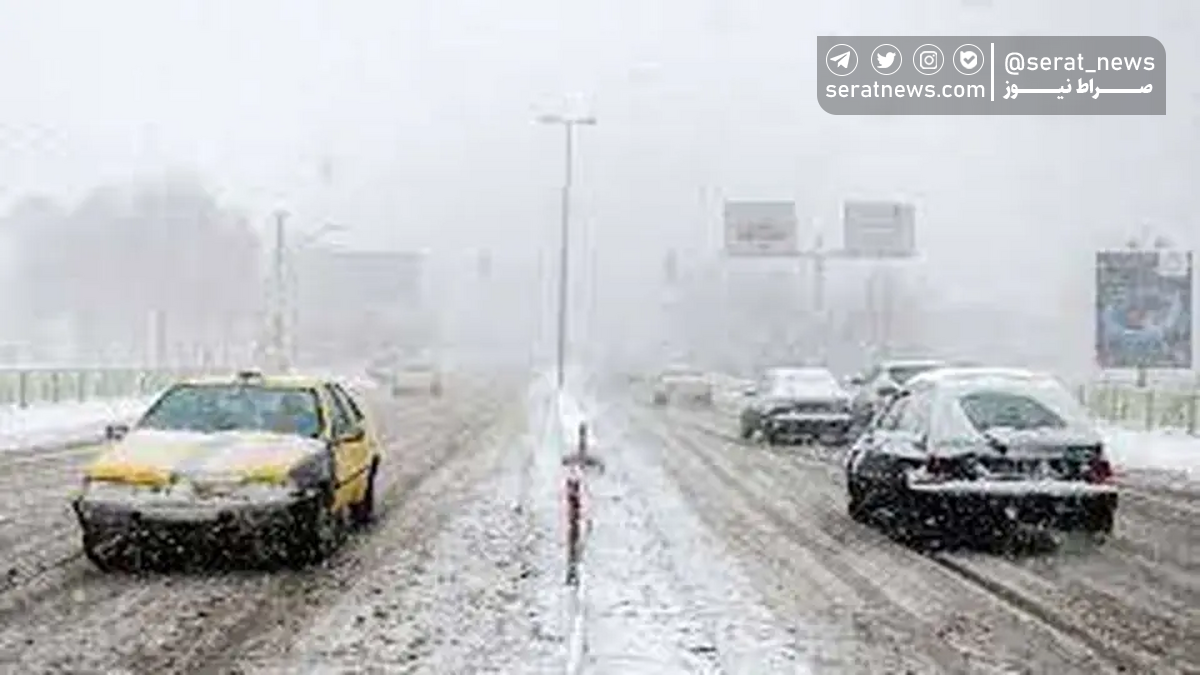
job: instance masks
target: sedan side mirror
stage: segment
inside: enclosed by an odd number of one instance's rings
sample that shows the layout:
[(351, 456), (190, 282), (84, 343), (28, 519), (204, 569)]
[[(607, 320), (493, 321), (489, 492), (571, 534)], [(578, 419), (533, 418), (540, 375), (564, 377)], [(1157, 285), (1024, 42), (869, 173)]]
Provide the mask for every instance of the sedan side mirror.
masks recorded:
[(854, 386), (862, 386), (866, 382), (864, 378), (859, 375), (848, 377), (847, 381), (849, 385)]
[(119, 440), (128, 434), (129, 430), (129, 425), (125, 424), (117, 423), (115, 424), (110, 424), (105, 426), (105, 436), (106, 440), (111, 441)]

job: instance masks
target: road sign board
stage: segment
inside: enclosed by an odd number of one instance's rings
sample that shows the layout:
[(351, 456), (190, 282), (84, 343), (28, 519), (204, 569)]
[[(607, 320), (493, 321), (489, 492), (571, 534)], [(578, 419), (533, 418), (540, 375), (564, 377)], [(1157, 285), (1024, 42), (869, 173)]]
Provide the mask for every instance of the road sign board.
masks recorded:
[(1192, 311), (1192, 254), (1188, 252), (1139, 250), (1097, 252), (1096, 261), (1096, 359), (1101, 368), (1159, 368), (1191, 369), (1193, 361)]
[(793, 256), (798, 254), (797, 220), (794, 203), (790, 201), (730, 201), (725, 203), (725, 250), (728, 255), (753, 257), (772, 256)]
[(843, 217), (844, 239), (843, 245), (844, 255), (852, 257), (889, 258), (901, 258), (915, 256), (915, 205), (898, 202), (884, 201), (848, 201), (844, 203)]

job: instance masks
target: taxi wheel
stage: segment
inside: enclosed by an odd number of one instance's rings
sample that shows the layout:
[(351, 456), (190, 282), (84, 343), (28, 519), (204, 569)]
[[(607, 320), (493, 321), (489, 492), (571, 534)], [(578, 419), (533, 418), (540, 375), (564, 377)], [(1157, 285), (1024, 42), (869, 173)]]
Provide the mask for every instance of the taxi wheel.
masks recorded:
[(296, 564), (318, 563), (326, 559), (337, 549), (345, 535), (345, 529), (342, 515), (332, 509), (333, 500), (331, 495), (326, 495), (319, 503), (315, 503), (300, 520), (294, 533), (289, 558)]
[(83, 536), (83, 549), (86, 557), (100, 572), (112, 572), (121, 569), (121, 561), (114, 553), (112, 543), (107, 541), (96, 533), (86, 531)]
[(374, 522), (377, 514), (377, 496), (376, 485), (378, 472), (379, 460), (375, 459), (372, 463), (367, 476), (367, 486), (362, 500), (351, 507), (351, 516), (355, 525), (362, 527), (367, 526)]

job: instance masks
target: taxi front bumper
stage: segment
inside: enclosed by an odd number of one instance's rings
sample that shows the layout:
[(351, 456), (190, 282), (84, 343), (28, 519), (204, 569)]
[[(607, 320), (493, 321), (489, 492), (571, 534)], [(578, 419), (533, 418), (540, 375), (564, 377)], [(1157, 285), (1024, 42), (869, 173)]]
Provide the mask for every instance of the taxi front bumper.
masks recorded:
[(86, 537), (181, 545), (219, 544), (223, 547), (240, 540), (258, 541), (295, 532), (297, 527), (311, 519), (312, 512), (321, 505), (317, 494), (290, 494), (250, 499), (228, 498), (157, 499), (131, 496), (126, 498), (96, 497), (83, 494), (72, 500), (72, 507)]

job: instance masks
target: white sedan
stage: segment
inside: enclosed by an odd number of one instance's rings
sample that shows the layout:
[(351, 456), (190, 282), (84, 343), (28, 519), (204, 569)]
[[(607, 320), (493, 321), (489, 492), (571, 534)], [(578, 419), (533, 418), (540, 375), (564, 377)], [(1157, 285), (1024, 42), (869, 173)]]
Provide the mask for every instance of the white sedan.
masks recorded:
[(680, 366), (675, 366), (666, 369), (655, 379), (653, 391), (653, 401), (655, 405), (667, 405), (673, 401), (684, 401), (708, 405), (713, 402), (713, 385), (709, 377), (704, 373), (696, 369)]

